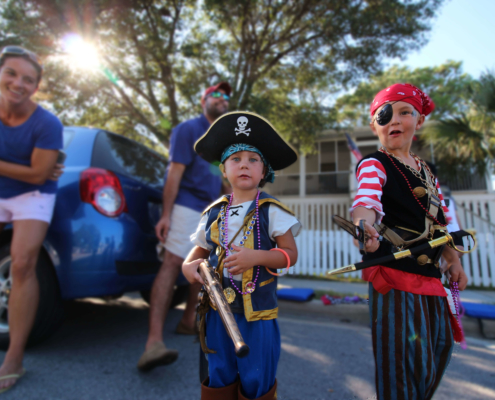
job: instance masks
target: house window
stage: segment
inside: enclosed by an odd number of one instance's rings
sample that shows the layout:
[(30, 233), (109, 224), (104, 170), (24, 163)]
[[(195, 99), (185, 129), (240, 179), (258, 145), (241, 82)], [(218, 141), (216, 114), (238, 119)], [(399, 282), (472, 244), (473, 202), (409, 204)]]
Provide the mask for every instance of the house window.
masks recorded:
[(306, 194), (311, 195), (340, 194), (349, 193), (349, 182), (350, 154), (345, 141), (337, 140), (318, 142), (317, 165), (317, 169), (311, 164), (311, 168), (307, 168), (306, 175)]
[(319, 153), (320, 157), (319, 164), (320, 168), (318, 172), (322, 173), (329, 172), (348, 172), (351, 163), (350, 152), (347, 146), (347, 141), (328, 141), (319, 143)]

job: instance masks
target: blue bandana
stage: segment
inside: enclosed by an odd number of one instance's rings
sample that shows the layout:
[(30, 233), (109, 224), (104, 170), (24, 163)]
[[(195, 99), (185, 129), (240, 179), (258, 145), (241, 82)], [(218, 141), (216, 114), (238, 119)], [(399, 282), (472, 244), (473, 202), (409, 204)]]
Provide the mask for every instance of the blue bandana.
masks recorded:
[(223, 164), (225, 160), (233, 154), (243, 151), (247, 151), (254, 152), (260, 155), (262, 161), (267, 169), (267, 171), (264, 178), (266, 182), (274, 183), (273, 182), (275, 178), (275, 173), (271, 166), (266, 160), (261, 152), (255, 147), (247, 144), (241, 143), (233, 144), (226, 148), (222, 154), (221, 159), (221, 163)]

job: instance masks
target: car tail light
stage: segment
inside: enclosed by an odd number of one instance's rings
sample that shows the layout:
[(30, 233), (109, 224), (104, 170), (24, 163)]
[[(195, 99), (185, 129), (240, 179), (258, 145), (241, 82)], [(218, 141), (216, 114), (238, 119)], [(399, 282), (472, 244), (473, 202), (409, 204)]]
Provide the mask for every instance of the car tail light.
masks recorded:
[(93, 205), (97, 211), (106, 216), (111, 217), (115, 217), (119, 215), (123, 212), (128, 212), (127, 207), (121, 184), (118, 178), (113, 172), (98, 168), (90, 168), (82, 171), (80, 178), (80, 195), (82, 201)]

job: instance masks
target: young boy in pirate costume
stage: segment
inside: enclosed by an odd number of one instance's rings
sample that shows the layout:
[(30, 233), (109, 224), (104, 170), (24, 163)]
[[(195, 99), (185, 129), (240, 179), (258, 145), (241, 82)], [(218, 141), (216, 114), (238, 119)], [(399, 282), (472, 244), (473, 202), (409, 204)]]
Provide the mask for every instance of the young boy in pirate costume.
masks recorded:
[(218, 313), (211, 307), (206, 315), (206, 346), (213, 351), (208, 354), (209, 379), (202, 384), (201, 399), (276, 399), (276, 373), (281, 347), (277, 316), (278, 311), (276, 293), (277, 284), (276, 269), (293, 266), (297, 259), (297, 250), (294, 238), (302, 227), (291, 211), (276, 199), (259, 190), (266, 182), (274, 182), (274, 169), (280, 170), (289, 166), (297, 160), (297, 153), (282, 139), (269, 122), (255, 114), (244, 112), (232, 112), (217, 119), (204, 136), (198, 140), (195, 146), (196, 152), (209, 162), (221, 161), (220, 170), (233, 187), (233, 193), (222, 197), (205, 210), (196, 232), (191, 238), (195, 246), (183, 264), (183, 273), (190, 282), (198, 281), (203, 283), (198, 273), (198, 265), (206, 258), (222, 278), (224, 292), (244, 340), (250, 348), (249, 355), (243, 358), (236, 358), (233, 344), (226, 332)]
[[(372, 132), (378, 136), (382, 146), (380, 150), (365, 157), (357, 167), (358, 189), (351, 211), (355, 226), (363, 219), (367, 236), (363, 260), (370, 260), (391, 254), (399, 250), (424, 243), (442, 235), (442, 230), (446, 230), (445, 205), (438, 184), (424, 161), (409, 151), (416, 130), (420, 129), (427, 115), (435, 108), (432, 100), (415, 86), (408, 84), (394, 84), (378, 93), (370, 106)], [(431, 399), (449, 362), (455, 339), (460, 340), (460, 331), (455, 319), (450, 312), (438, 265), (442, 247), (428, 251), (424, 254), (396, 260), (385, 266), (378, 265), (363, 270), (363, 279), (369, 281), (369, 303), (371, 319), (377, 396), (379, 400), (405, 399)], [(451, 280), (457, 282), (461, 291), (467, 283), (457, 252), (445, 245), (442, 256), (450, 267)], [(379, 241), (380, 235), (389, 240)]]

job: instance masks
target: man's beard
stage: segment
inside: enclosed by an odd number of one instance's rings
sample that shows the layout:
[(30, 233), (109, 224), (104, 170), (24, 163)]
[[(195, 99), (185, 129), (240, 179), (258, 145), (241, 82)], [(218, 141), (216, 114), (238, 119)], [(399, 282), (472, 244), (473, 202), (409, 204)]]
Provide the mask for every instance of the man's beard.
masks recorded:
[(206, 107), (206, 112), (209, 117), (214, 120), (215, 120), (224, 114), (228, 111), (228, 107), (221, 106), (220, 104), (211, 104)]

